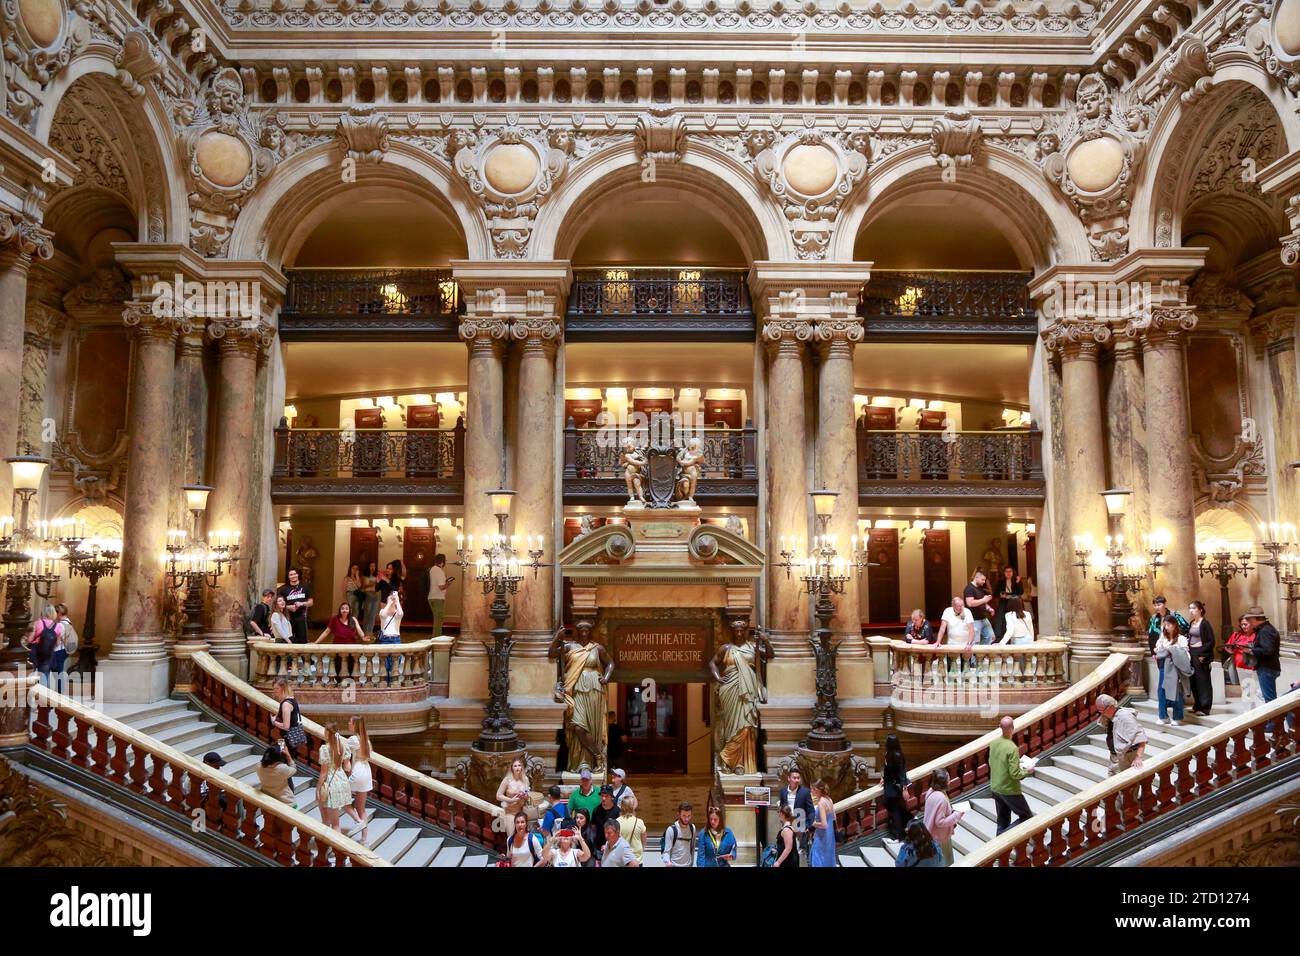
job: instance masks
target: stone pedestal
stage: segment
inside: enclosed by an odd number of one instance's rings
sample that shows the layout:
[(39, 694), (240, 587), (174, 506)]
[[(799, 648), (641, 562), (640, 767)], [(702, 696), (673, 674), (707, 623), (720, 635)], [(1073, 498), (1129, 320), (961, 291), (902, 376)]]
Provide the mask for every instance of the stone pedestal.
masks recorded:
[(1123, 693), (1138, 697), (1147, 697), (1147, 692), (1145, 680), (1145, 661), (1149, 655), (1144, 641), (1140, 643), (1118, 642), (1112, 645), (1110, 653), (1121, 653), (1126, 655), (1129, 659), (1127, 683)]
[(196, 670), (193, 660), (193, 656), (210, 650), (210, 645), (205, 641), (179, 641), (173, 647), (173, 655), (176, 661), (176, 667), (173, 691), (180, 694), (196, 693), (198, 689)]
[(525, 748), (496, 752), (484, 751), (475, 747), (470, 750), (469, 756), (461, 760), (455, 767), (456, 786), (492, 804), (497, 805), (496, 795), (501, 782), (507, 774), (512, 763), (519, 758), (525, 763), (525, 774), (529, 781), (530, 789), (540, 794), (543, 790), (544, 769), (539, 759), (530, 756)]
[(744, 806), (744, 791), (746, 787), (764, 787), (762, 774), (750, 774), (719, 774), (725, 802), (725, 824), (732, 830), (737, 846), (736, 866), (757, 866), (759, 861), (758, 838), (758, 815), (767, 811), (762, 808)]
[(0, 671), (0, 750), (25, 746), (30, 742), (31, 698), (31, 688), (38, 683), (37, 675), (24, 670), (16, 673), (11, 671)]

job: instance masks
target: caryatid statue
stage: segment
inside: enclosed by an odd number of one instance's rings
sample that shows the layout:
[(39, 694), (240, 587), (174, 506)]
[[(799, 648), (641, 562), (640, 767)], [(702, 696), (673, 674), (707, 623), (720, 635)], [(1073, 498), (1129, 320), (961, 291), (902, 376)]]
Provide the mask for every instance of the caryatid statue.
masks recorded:
[(751, 774), (757, 772), (757, 742), (759, 723), (758, 704), (766, 702), (766, 688), (761, 675), (763, 664), (775, 655), (770, 643), (761, 633), (756, 633), (753, 641), (749, 641), (749, 622), (743, 618), (734, 618), (729, 621), (731, 640), (720, 647), (709, 665), (711, 675), (717, 683), (714, 728), (715, 763), (721, 772)]
[(592, 640), (592, 621), (581, 620), (575, 625), (576, 640), (564, 640), (565, 629), (561, 627), (557, 632), (548, 652), (548, 657), (557, 661), (557, 681), (554, 699), (565, 704), (565, 734), (568, 751), (567, 771), (577, 773), (585, 767), (595, 773), (603, 773), (606, 768), (607, 715), (606, 690), (614, 665), (606, 649)]
[(629, 436), (623, 442), (620, 462), (623, 466), (625, 482), (628, 494), (628, 504), (639, 502), (644, 503), (644, 473), (647, 461), (644, 455), (637, 447), (633, 438)]

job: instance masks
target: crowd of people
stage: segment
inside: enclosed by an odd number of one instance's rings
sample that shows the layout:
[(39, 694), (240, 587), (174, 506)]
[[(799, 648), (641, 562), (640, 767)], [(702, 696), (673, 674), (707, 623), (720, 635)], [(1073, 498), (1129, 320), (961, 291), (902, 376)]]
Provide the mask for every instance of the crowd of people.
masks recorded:
[(937, 632), (921, 609), (912, 610), (904, 630), (904, 640), (908, 643), (925, 646), (954, 645), (968, 649), (975, 644), (1031, 644), (1036, 640), (1033, 616), (1025, 598), (1026, 583), (1010, 565), (1004, 568), (997, 586), (992, 586), (984, 569), (977, 568), (962, 593), (953, 597), (951, 605), (942, 612)]

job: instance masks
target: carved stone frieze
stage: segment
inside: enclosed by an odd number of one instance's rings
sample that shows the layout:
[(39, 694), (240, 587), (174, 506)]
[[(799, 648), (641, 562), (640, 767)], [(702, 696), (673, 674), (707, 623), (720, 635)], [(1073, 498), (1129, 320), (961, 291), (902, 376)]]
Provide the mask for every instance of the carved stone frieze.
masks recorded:
[(1141, 159), (1154, 111), (1129, 91), (1114, 92), (1099, 73), (1086, 76), (1079, 82), (1074, 98), (1063, 115), (1051, 117), (1038, 137), (1040, 164), (1045, 176), (1072, 202), (1086, 228), (1094, 259), (1115, 260), (1128, 251), (1129, 215), (1133, 177)]
[(2, 0), (3, 16), (0, 20), (0, 37), (6, 65), (12, 64), (37, 85), (44, 86), (67, 66), (74, 51), (89, 40), (89, 25), (63, 0)]
[(99, 867), (129, 865), (131, 860), (100, 846), (80, 832), (69, 822), (65, 808), (4, 759), (0, 757), (0, 867)]
[(979, 119), (965, 109), (950, 109), (934, 121), (931, 130), (931, 155), (944, 167), (967, 167), (971, 165), (981, 142), (982, 132)]
[(163, 77), (165, 69), (165, 60), (149, 32), (143, 29), (137, 29), (129, 32), (123, 40), (121, 49), (115, 60), (118, 81), (124, 89), (134, 97), (143, 97), (146, 91), (145, 84)]
[(1160, 92), (1165, 95), (1178, 92), (1183, 105), (1193, 105), (1211, 89), (1214, 67), (1209, 58), (1209, 52), (1204, 40), (1188, 33), (1179, 39), (1163, 61), (1159, 72)]
[(388, 148), (389, 138), (388, 116), (367, 106), (353, 106), (339, 118), (336, 135), (348, 158), (355, 162), (377, 164), (381, 162)]
[(651, 165), (660, 163), (669, 164), (679, 162), (685, 142), (685, 129), (683, 117), (668, 110), (653, 109), (638, 116), (636, 124), (637, 150), (644, 166), (647, 160)]

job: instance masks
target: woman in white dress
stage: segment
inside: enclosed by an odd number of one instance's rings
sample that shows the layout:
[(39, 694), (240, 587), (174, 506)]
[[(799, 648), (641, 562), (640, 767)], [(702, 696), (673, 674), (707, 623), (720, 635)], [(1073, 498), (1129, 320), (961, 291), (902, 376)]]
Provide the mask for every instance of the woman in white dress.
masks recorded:
[(287, 605), (284, 597), (278, 596), (275, 601), (274, 610), (270, 618), (270, 625), (273, 638), (276, 642), (290, 643), (292, 639), (292, 625), (286, 613)]
[(369, 792), (373, 789), (373, 777), (370, 763), (371, 749), (364, 717), (354, 714), (349, 720), (349, 736), (345, 741), (348, 756), (351, 761), (351, 769), (349, 775), (349, 786), (353, 803), (347, 808), (347, 812), (361, 827), (360, 843), (366, 844), (368, 836), (368, 822), (366, 814), (366, 804)]
[(1034, 643), (1035, 639), (1033, 620), (1021, 597), (1014, 596), (1007, 599), (1006, 606), (1004, 635), (1001, 644), (1021, 645)]
[(327, 826), (341, 833), (341, 811), (350, 804), (352, 797), (349, 782), (350, 761), (347, 746), (340, 734), (335, 723), (325, 725), (325, 739), (319, 749), (320, 775), (316, 794), (321, 813), (322, 822)]

